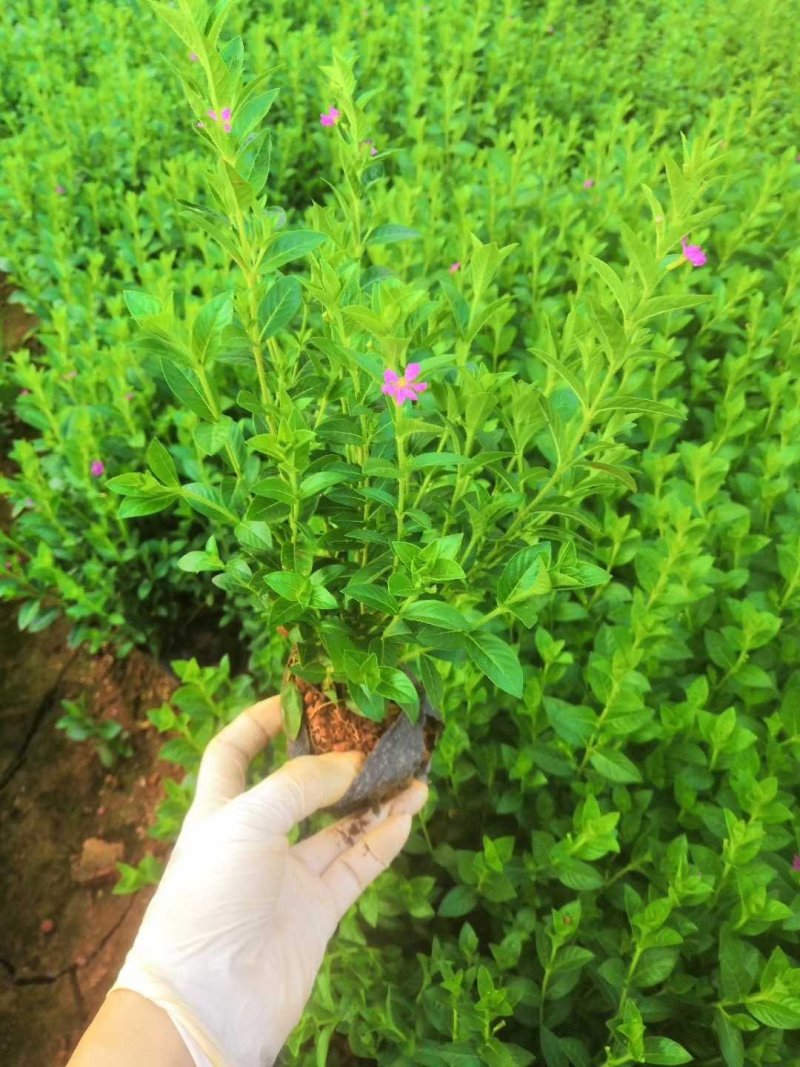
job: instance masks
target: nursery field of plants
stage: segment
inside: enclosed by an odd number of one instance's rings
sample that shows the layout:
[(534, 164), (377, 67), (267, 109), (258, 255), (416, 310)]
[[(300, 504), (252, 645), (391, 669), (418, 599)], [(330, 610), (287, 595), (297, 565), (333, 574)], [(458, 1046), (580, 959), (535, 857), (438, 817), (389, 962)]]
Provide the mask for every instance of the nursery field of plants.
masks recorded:
[[(290, 831), (290, 841), (390, 799), (416, 775), (430, 791), (402, 852), (345, 914), (328, 946), (310, 1000), (275, 1061), (285, 1067), (571, 1067), (800, 1065), (800, 8), (795, 0), (400, 0), (374, 5), (288, 0), (11, 0), (0, 9), (0, 800), (0, 1056), (3, 1067), (63, 1065), (118, 972), (193, 798), (209, 740), (254, 701), (280, 693), (282, 731), (248, 772), (253, 785), (297, 755), (360, 749), (367, 761), (341, 800)], [(225, 1067), (251, 1067), (217, 1046)]]

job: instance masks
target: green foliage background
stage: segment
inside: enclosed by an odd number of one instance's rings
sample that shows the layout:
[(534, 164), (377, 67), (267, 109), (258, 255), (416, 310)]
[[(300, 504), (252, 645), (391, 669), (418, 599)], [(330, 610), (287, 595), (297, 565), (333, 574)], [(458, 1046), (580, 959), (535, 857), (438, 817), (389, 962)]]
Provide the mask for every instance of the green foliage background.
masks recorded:
[[(795, 2), (445, 3), (373, 6), (239, 3), (225, 32), (242, 34), (250, 72), (279, 63), (270, 196), (290, 224), (336, 231), (332, 142), (318, 115), (336, 102), (319, 66), (352, 48), (359, 90), (379, 89), (369, 104), (376, 146), (393, 149), (372, 206), (382, 221), (417, 228), (423, 237), (371, 250), (371, 264), (431, 282), (474, 254), (471, 236), (515, 249), (499, 267), (491, 292), (511, 302), (472, 342), (473, 361), (536, 382), (548, 399), (552, 488), (585, 508), (591, 527), (562, 514), (561, 525), (614, 579), (595, 589), (539, 597), (534, 628), (507, 626), (525, 669), (524, 699), (506, 698), (466, 665), (447, 665), (444, 735), (433, 764), (431, 802), (404, 855), (342, 924), (305, 1017), (286, 1050), (285, 1063), (349, 1063), (343, 1048), (385, 1066), (547, 1063), (548, 1067), (696, 1062), (704, 1067), (800, 1063), (800, 894), (793, 870), (800, 740), (800, 448), (798, 68), (800, 25)], [(182, 61), (166, 28), (140, 3), (15, 1), (0, 12), (3, 65), (0, 118), (0, 263), (41, 323), (37, 357), (22, 349), (0, 363), (3, 441), (19, 470), (0, 482), (18, 515), (4, 552), (27, 561), (0, 582), (0, 593), (23, 602), (21, 623), (38, 630), (65, 609), (80, 641), (155, 644), (189, 603), (206, 600), (236, 618), (237, 602), (174, 567), (177, 552), (203, 548), (207, 527), (188, 504), (168, 519), (120, 521), (117, 501), (88, 470), (101, 457), (110, 475), (141, 467), (147, 442), (159, 435), (186, 476), (204, 468), (193, 438), (198, 419), (143, 369), (121, 290), (136, 288), (163, 298), (174, 284), (179, 310), (217, 294), (224, 263), (217, 248), (175, 211), (175, 199), (202, 200), (202, 159), (178, 88), (158, 54)], [(153, 716), (174, 737), (172, 756), (192, 771), (207, 735), (242, 706), (248, 684), (183, 663), (183, 696)], [(707, 249), (708, 267), (679, 266), (652, 297), (666, 270), (657, 217), (692, 220), (691, 239)], [(572, 458), (607, 433), (627, 474), (591, 490)], [(606, 405), (587, 426), (576, 413), (579, 395), (589, 402), (632, 395), (675, 407), (683, 421)], [(242, 617), (258, 685), (276, 685), (282, 650)], [(192, 787), (192, 776), (173, 790), (156, 832), (173, 835)], [(627, 358), (606, 378), (605, 348)]]

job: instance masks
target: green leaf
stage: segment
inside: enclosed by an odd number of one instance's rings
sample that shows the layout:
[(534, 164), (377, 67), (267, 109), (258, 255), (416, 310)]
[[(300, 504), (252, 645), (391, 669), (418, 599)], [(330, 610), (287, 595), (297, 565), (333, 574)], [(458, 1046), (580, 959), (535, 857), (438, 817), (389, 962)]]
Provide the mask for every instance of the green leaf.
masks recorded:
[(623, 281), (612, 267), (601, 260), (591, 255), (587, 255), (587, 259), (594, 269), (610, 290), (624, 315), (627, 315), (630, 305), (630, 300)]
[(36, 618), (41, 608), (41, 601), (29, 601), (23, 605), (18, 614), (18, 625), (20, 630), (29, 630), (31, 624)]
[(163, 309), (161, 301), (140, 290), (123, 290), (123, 297), (131, 315), (136, 321), (151, 316), (160, 314)]
[(190, 573), (198, 573), (206, 571), (220, 571), (224, 569), (224, 566), (220, 560), (203, 551), (192, 551), (180, 557), (177, 562), (177, 565), (180, 570)]
[(216, 455), (227, 443), (234, 427), (233, 421), (228, 416), (222, 416), (219, 421), (202, 423), (195, 428), (194, 435), (194, 440), (200, 450), (207, 456)]
[(540, 348), (531, 348), (528, 350), (557, 374), (572, 390), (585, 407), (585, 388), (572, 370), (548, 351)]
[(163, 489), (149, 474), (135, 473), (127, 473), (110, 478), (106, 483), (106, 488), (118, 494), (126, 496), (141, 496), (153, 493), (163, 493)]
[(150, 515), (163, 511), (178, 498), (178, 494), (174, 492), (137, 498), (131, 497), (126, 498), (120, 505), (118, 512), (119, 517), (125, 519)]
[(291, 486), (278, 477), (268, 477), (255, 483), (251, 488), (253, 494), (282, 502), (288, 504), (293, 504), (294, 498)]
[(466, 577), (464, 570), (457, 562), (447, 559), (437, 559), (427, 567), (428, 574), (431, 579), (437, 582), (460, 580)]
[(540, 544), (528, 546), (514, 553), (507, 562), (501, 575), (497, 587), (498, 602), (502, 604), (526, 599), (549, 592), (551, 588), (551, 582), (548, 571), (551, 559), (551, 546), (547, 541)]
[(659, 279), (659, 270), (658, 265), (653, 256), (632, 228), (623, 222), (619, 222), (619, 229), (625, 251), (640, 277), (645, 287), (649, 292), (656, 289)]
[(619, 411), (652, 416), (660, 416), (682, 420), (686, 418), (686, 416), (667, 404), (644, 398), (622, 395), (617, 395), (602, 400), (596, 409), (597, 413), (604, 413)]
[(174, 462), (168, 450), (155, 438), (148, 448), (145, 456), (147, 464), (154, 475), (162, 484), (177, 488), (181, 487)]
[(299, 573), (288, 571), (278, 571), (267, 574), (264, 578), (266, 584), (283, 599), (293, 602), (299, 602), (302, 593), (308, 583), (306, 579)]
[(169, 25), (185, 46), (193, 51), (199, 48), (199, 43), (201, 39), (200, 32), (191, 19), (183, 13), (176, 10), (163, 3), (158, 3), (150, 0), (151, 6), (158, 16)]
[(587, 744), (593, 733), (599, 716), (590, 708), (582, 705), (572, 705), (558, 698), (545, 695), (543, 701), (548, 720), (558, 736), (574, 748), (582, 747)]
[(311, 591), (310, 606), (320, 610), (335, 610), (338, 606), (336, 599), (324, 586), (315, 585)]
[(162, 359), (161, 364), (162, 373), (169, 387), (178, 400), (190, 410), (202, 418), (212, 422), (216, 420), (217, 414), (210, 404), (200, 379), (196, 372), (189, 367)]
[(464, 631), (469, 629), (469, 625), (458, 610), (453, 606), (442, 601), (430, 600), (418, 600), (403, 611), (403, 618), (422, 623), (441, 629), (449, 631)]
[(444, 689), (442, 679), (432, 657), (421, 654), (418, 659), (421, 682), (426, 694), (434, 708), (441, 708), (443, 701)]
[(722, 634), (712, 630), (705, 630), (703, 636), (705, 647), (710, 658), (716, 665), (728, 670), (732, 668), (736, 659), (735, 652)]
[(666, 947), (664, 948), (653, 948), (645, 950), (639, 959), (633, 978), (634, 984), (641, 988), (647, 988), (662, 983), (672, 972), (679, 957), (678, 949)]
[(382, 245), (420, 238), (422, 235), (419, 231), (399, 224), (385, 224), (372, 231), (366, 242), (367, 246)]
[(189, 483), (182, 486), (181, 495), (194, 510), (208, 518), (235, 525), (239, 523), (239, 517), (227, 507), (220, 491), (213, 487), (200, 483)]
[(714, 1024), (720, 1046), (720, 1050), (726, 1067), (744, 1067), (744, 1046), (742, 1034), (719, 1008), (715, 1013)]
[(614, 465), (594, 461), (575, 464), (581, 466), (601, 471), (618, 480), (624, 484), (634, 492), (638, 492), (638, 487), (631, 473), (625, 468), (615, 465)]
[[(745, 1003), (746, 1008), (755, 1019), (767, 1026), (777, 1029), (800, 1029), (800, 998), (784, 994), (775, 993), (770, 995), (762, 993), (755, 995), (765, 999), (748, 999)], [(774, 999), (766, 999), (770, 996)]]
[(674, 1065), (687, 1063), (693, 1060), (692, 1055), (676, 1041), (663, 1037), (644, 1037), (645, 1063), (659, 1065)]
[(640, 772), (633, 762), (620, 752), (612, 749), (607, 749), (601, 752), (596, 752), (591, 755), (590, 761), (595, 770), (603, 777), (614, 783), (625, 784), (642, 783), (642, 778)]
[(195, 321), (192, 331), (192, 349), (199, 363), (204, 364), (213, 350), (213, 346), (223, 328), (232, 323), (234, 294), (230, 292), (225, 292), (213, 298), (200, 311)]
[(464, 634), (464, 645), (471, 660), (500, 690), (518, 698), (522, 696), (523, 684), (522, 669), (516, 652), (505, 642), (494, 634), (476, 632)]
[(270, 528), (266, 522), (253, 520), (248, 520), (238, 524), (233, 532), (240, 545), (253, 551), (264, 551), (270, 549), (273, 543)]
[(259, 321), (261, 328), (261, 340), (266, 340), (274, 336), (288, 325), (302, 305), (302, 286), (295, 276), (280, 276), (271, 285), (259, 309)]
[(321, 245), (328, 239), (327, 235), (310, 230), (294, 230), (279, 235), (271, 244), (268, 252), (261, 264), (260, 270), (262, 274), (273, 271), (287, 263), (309, 254)]
[(419, 711), (419, 695), (411, 679), (401, 670), (389, 667), (381, 667), (380, 672), (380, 681), (375, 687), (377, 693), (382, 696), (395, 701), (405, 710), (409, 710), (412, 714), (412, 721), (416, 721)]
[(239, 263), (240, 251), (231, 226), (226, 218), (220, 214), (202, 206), (178, 198), (179, 214), (198, 226), (216, 241), (223, 250), (233, 259)]
[(392, 616), (396, 615), (399, 609), (399, 602), (386, 589), (368, 584), (355, 583), (346, 585), (343, 592), (358, 602), (377, 611)]
[(659, 296), (650, 298), (636, 309), (635, 316), (639, 324), (657, 316), (675, 311), (688, 310), (706, 303), (712, 298), (707, 294), (695, 294), (682, 291), (676, 294)]
[(588, 863), (573, 857), (568, 857), (558, 862), (556, 869), (556, 876), (562, 884), (569, 888), (580, 892), (595, 890), (604, 884), (604, 880), (601, 874)]
[(477, 895), (474, 889), (468, 886), (459, 885), (453, 888), (444, 896), (437, 909), (437, 914), (442, 917), (460, 917), (472, 911), (475, 907), (478, 901)]
[(288, 680), (281, 686), (280, 695), (281, 714), (285, 733), (289, 739), (295, 740), (299, 734), (302, 723), (303, 701), (297, 686), (292, 682)]
[(594, 956), (593, 952), (580, 946), (574, 945), (568, 945), (559, 950), (552, 968), (552, 974), (570, 974), (583, 968)]
[(358, 473), (350, 471), (320, 471), (310, 475), (303, 480), (299, 487), (299, 499), (307, 499), (312, 496), (317, 496), (333, 486), (348, 481), (356, 481), (360, 478)]
[(431, 452), (418, 454), (411, 457), (408, 464), (410, 470), (414, 470), (427, 469), (439, 467), (446, 468), (468, 463), (471, 461), (466, 457), (455, 453), (445, 452)]

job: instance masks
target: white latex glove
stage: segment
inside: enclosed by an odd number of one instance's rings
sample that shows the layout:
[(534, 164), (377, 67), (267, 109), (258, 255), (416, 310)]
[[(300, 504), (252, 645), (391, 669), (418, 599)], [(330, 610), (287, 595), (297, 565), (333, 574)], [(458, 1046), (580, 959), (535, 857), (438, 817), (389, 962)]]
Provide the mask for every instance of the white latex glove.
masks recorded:
[(366, 887), (392, 862), (408, 839), (412, 817), (425, 803), (428, 787), (419, 780), (378, 812), (351, 815), (291, 847), (286, 836), (295, 824), (344, 795), (364, 759), (359, 753), (340, 753), (296, 758), (245, 792), (245, 774), (250, 761), (281, 729), (280, 701), (276, 695), (246, 710), (209, 743), (200, 767), (195, 797), (168, 865), (113, 989), (132, 989), (165, 1009), (200, 1067), (268, 1067), (301, 1017), (328, 943), (342, 917)]

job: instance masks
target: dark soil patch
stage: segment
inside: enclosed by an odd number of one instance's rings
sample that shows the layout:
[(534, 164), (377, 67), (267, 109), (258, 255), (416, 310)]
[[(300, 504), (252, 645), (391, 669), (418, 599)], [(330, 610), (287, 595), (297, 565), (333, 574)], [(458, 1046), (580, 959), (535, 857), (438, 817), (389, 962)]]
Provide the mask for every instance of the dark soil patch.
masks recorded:
[[(164, 858), (168, 846), (147, 839), (146, 828), (162, 795), (161, 779), (176, 769), (157, 760), (161, 740), (144, 715), (170, 696), (176, 684), (164, 671), (138, 651), (122, 662), (107, 654), (94, 657), (66, 646), (67, 624), (61, 623), (38, 635), (19, 634), (13, 608), (0, 606), (0, 907), (0, 1062), (5, 1067), (54, 1067), (64, 1064), (113, 981), (133, 939), (150, 895), (113, 896), (114, 873), (89, 885), (78, 882), (75, 868), (88, 837), (121, 845), (124, 861), (135, 865), (148, 851)], [(62, 698), (74, 699), (81, 693), (94, 717), (118, 719), (131, 733), (134, 754), (107, 773), (90, 743), (74, 743), (55, 727)]]
[[(162, 740), (146, 718), (146, 712), (167, 700), (178, 684), (169, 671), (137, 650), (122, 662), (109, 653), (94, 656), (68, 645), (69, 623), (63, 619), (40, 634), (21, 633), (17, 625), (17, 604), (0, 602), (0, 939), (0, 1064), (4, 1067), (62, 1067), (114, 981), (135, 935), (153, 890), (130, 896), (114, 896), (116, 872), (112, 862), (107, 876), (87, 881), (80, 863), (86, 840), (96, 839), (135, 865), (149, 852), (165, 860), (169, 845), (149, 839), (146, 832), (163, 795), (162, 778), (180, 776), (182, 771), (157, 759)], [(118, 720), (130, 733), (134, 755), (119, 762), (111, 774), (103, 768), (91, 742), (73, 743), (54, 725), (63, 713), (60, 701), (81, 697), (93, 718)], [(0, 327), (4, 332), (0, 358), (24, 338), (22, 317), (9, 318), (0, 278)], [(0, 418), (0, 439), (4, 430), (17, 437), (29, 432), (6, 411)], [(10, 508), (0, 497), (0, 526), (10, 526)], [(0, 468), (6, 472), (12, 464), (0, 455)]]

